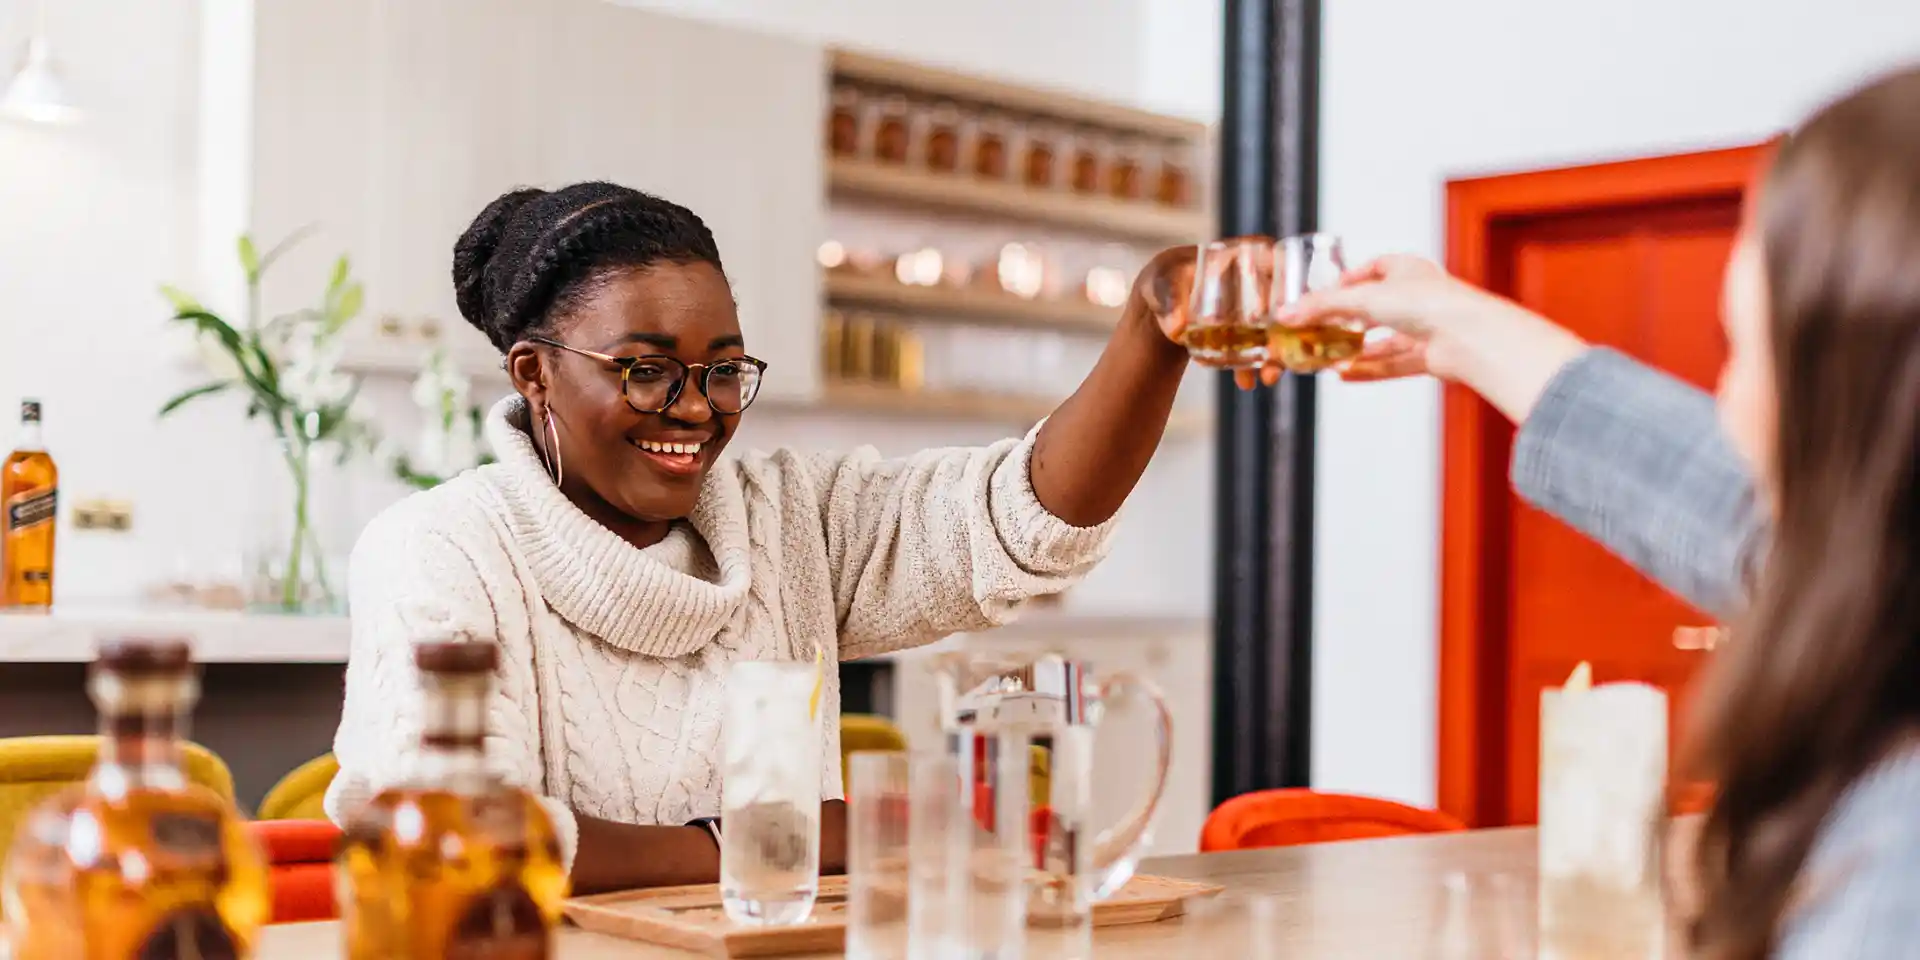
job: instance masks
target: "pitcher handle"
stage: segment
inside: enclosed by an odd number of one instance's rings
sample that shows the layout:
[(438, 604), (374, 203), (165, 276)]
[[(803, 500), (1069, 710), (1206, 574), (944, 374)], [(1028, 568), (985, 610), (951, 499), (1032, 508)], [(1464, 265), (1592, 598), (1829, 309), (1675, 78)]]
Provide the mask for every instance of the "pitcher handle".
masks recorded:
[(1148, 841), (1152, 825), (1167, 784), (1171, 757), (1171, 715), (1163, 694), (1149, 681), (1124, 673), (1107, 676), (1098, 686), (1098, 701), (1103, 707), (1113, 701), (1143, 701), (1154, 714), (1156, 744), (1154, 773), (1149, 791), (1143, 802), (1119, 824), (1101, 833), (1095, 840), (1091, 866), (1096, 882), (1092, 899), (1102, 900), (1119, 890), (1131, 877)]

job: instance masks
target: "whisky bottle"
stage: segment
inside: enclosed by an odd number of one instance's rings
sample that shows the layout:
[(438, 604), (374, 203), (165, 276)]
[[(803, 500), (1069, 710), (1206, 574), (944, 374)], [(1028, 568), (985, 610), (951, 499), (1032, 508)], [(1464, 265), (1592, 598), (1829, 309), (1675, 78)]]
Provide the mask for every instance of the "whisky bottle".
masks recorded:
[(126, 640), (103, 643), (90, 671), (87, 688), (101, 715), (98, 759), (87, 780), (48, 799), (24, 818), (12, 845), (0, 884), (0, 903), (14, 960), (223, 960), (250, 956), (270, 909), (266, 860), (231, 803), (211, 790), (187, 782), (179, 757), (186, 717), (197, 696), (197, 679), (185, 642)]
[(0, 539), (0, 607), (48, 607), (52, 604), (54, 547), (58, 472), (52, 457), (45, 451), (41, 433), (41, 406), (38, 400), (24, 399), (20, 407), (21, 433), (19, 444), (0, 468)]
[(348, 819), (336, 865), (346, 955), (352, 960), (531, 960), (553, 956), (552, 940), (570, 884), (554, 828), (537, 796), (499, 781), (489, 770), (484, 753), (487, 702), (498, 655), (493, 643), (457, 640), (417, 644), (413, 654), (423, 688), (424, 713), (415, 771), (405, 783), (382, 791)]

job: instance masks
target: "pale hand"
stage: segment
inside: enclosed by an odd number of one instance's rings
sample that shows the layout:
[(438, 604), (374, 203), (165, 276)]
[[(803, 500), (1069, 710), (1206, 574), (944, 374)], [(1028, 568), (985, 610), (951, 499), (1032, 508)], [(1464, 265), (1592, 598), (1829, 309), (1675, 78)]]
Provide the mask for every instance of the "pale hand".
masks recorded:
[[(1454, 377), (1456, 342), (1477, 316), (1518, 307), (1455, 278), (1433, 262), (1413, 256), (1397, 255), (1380, 258), (1344, 274), (1339, 288), (1310, 294), (1281, 310), (1276, 325), (1297, 326), (1351, 319), (1392, 331), (1388, 338), (1369, 338), (1361, 354), (1340, 370), (1343, 379), (1362, 382), (1431, 374), (1445, 378)], [(1133, 292), (1135, 303), (1154, 317), (1167, 337), (1178, 343), (1189, 320), (1188, 306), (1194, 280), (1195, 250), (1191, 245), (1162, 250), (1137, 276)], [(1258, 370), (1235, 370), (1235, 382), (1243, 389), (1277, 382), (1283, 370), (1276, 364)]]

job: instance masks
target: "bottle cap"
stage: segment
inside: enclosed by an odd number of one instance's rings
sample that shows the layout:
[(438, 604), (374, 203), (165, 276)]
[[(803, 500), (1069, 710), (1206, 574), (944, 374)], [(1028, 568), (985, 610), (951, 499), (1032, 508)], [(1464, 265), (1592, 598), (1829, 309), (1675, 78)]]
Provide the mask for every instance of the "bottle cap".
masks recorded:
[(98, 669), (129, 676), (159, 676), (188, 673), (192, 666), (191, 650), (186, 640), (175, 638), (114, 638), (100, 642), (94, 663)]
[(21, 399), (20, 406), (20, 418), (22, 422), (39, 422), (41, 418), (41, 402), (37, 399)]
[(437, 674), (466, 675), (490, 673), (496, 668), (498, 661), (498, 646), (490, 641), (452, 640), (417, 643), (414, 647), (415, 666), (422, 672)]

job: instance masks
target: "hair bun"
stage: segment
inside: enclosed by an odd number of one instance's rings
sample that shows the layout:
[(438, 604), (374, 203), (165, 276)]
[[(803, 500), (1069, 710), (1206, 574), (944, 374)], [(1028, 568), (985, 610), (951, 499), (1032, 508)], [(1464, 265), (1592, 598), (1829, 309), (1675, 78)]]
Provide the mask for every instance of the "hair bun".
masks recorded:
[(514, 215), (529, 202), (548, 193), (544, 189), (524, 188), (506, 193), (489, 203), (476, 217), (454, 244), (452, 270), (457, 305), (463, 317), (492, 341), (498, 342), (495, 329), (499, 321), (492, 308), (488, 269)]

